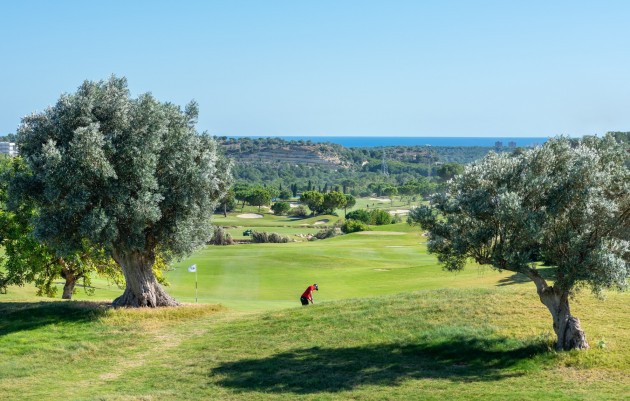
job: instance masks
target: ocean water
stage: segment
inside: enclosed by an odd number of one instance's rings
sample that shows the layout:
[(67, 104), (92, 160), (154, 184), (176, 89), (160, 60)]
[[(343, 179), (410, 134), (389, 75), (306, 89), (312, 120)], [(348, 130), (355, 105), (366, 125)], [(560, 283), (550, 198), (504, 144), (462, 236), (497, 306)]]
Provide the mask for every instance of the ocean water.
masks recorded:
[[(294, 141), (301, 140), (305, 141), (309, 140), (314, 143), (327, 142), (338, 144), (347, 147), (370, 147), (393, 146), (473, 146), (494, 147), (497, 142), (501, 142), (503, 147), (508, 147), (511, 141), (518, 147), (531, 147), (543, 144), (548, 138), (544, 137), (379, 137), (369, 136), (363, 137), (351, 136), (280, 136), (278, 138), (289, 141), (294, 140)], [(253, 139), (258, 138), (266, 138), (261, 136), (259, 137), (248, 137)], [(246, 138), (242, 136), (234, 136), (234, 138)]]

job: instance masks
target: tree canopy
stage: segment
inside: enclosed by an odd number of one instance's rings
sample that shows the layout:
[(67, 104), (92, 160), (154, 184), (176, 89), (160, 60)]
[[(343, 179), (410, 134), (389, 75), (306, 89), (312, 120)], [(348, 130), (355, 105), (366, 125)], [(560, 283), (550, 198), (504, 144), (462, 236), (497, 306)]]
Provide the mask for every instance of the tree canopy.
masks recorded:
[(34, 233), (37, 238), (62, 253), (76, 252), (87, 242), (103, 247), (122, 268), (126, 281), (126, 289), (123, 295), (114, 301), (114, 305), (145, 306), (172, 305), (176, 303), (158, 284), (152, 271), (157, 251), (168, 257), (181, 257), (208, 241), (212, 235), (211, 214), (228, 188), (230, 165), (217, 151), (216, 143), (207, 135), (199, 135), (194, 128), (198, 114), (197, 103), (191, 102), (184, 110), (170, 103), (162, 103), (147, 93), (131, 99), (125, 78), (112, 77), (106, 81), (85, 81), (74, 94), (63, 94), (56, 104), (43, 112), (25, 117), (17, 133), (17, 142), (21, 153), (32, 172), (17, 178), (12, 201), (15, 205), (24, 199), (31, 199), (38, 206), (38, 214), (34, 221)]
[[(551, 311), (558, 349), (589, 348), (578, 318), (570, 314), (569, 297), (582, 287), (589, 287), (598, 294), (605, 288), (626, 288), (630, 270), (630, 173), (625, 164), (629, 154), (609, 135), (604, 138), (588, 137), (578, 141), (561, 138), (549, 140), (544, 146), (517, 154), (491, 154), (481, 161), (468, 166), (462, 174), (454, 177), (443, 194), (433, 197), (431, 205), (414, 209), (410, 215), (410, 222), (416, 222), (429, 232), (428, 250), (436, 254), (447, 270), (462, 270), (469, 258), (495, 268), (523, 274), (535, 283), (540, 300)], [(552, 266), (553, 284), (549, 284), (540, 272), (538, 262), (543, 261)]]

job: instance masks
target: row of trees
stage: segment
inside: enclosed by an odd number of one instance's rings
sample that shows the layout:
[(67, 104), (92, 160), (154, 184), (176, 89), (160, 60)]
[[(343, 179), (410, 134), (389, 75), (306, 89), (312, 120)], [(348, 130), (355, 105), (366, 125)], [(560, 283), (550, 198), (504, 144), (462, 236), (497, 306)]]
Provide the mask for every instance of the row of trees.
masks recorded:
[(344, 214), (348, 207), (349, 208), (353, 207), (356, 203), (356, 199), (351, 195), (346, 195), (337, 191), (332, 191), (327, 193), (323, 193), (316, 191), (305, 191), (300, 198), (300, 202), (308, 206), (309, 209), (315, 214), (333, 214), (335, 209), (344, 208)]
[(398, 188), (405, 187), (411, 195), (424, 195), (432, 193), (440, 189), (447, 180), (463, 169), (462, 165), (454, 163), (446, 163), (436, 167), (432, 178), (414, 171), (394, 172), (390, 171), (387, 175), (382, 174), (380, 165), (374, 167), (374, 171), (361, 171), (340, 168), (335, 170), (318, 166), (296, 165), (288, 164), (242, 163), (235, 159), (234, 174), (237, 185), (245, 185), (272, 188), (282, 188), (296, 197), (300, 193), (313, 190), (321, 192), (337, 191), (357, 197), (363, 197), (370, 196), (375, 193), (382, 197), (379, 188), (394, 187)]

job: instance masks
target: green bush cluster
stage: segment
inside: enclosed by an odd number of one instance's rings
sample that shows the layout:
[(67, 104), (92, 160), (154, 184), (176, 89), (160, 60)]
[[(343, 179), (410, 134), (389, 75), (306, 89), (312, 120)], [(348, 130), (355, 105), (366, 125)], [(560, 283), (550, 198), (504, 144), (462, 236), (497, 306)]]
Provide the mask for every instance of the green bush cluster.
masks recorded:
[(342, 232), (346, 233), (347, 234), (355, 232), (366, 231), (370, 230), (366, 223), (362, 221), (358, 220), (346, 220), (342, 226), (341, 228)]
[(309, 212), (305, 206), (301, 205), (298, 206), (290, 209), (287, 213), (288, 216), (295, 217), (304, 217), (308, 216)]
[(386, 210), (380, 209), (374, 209), (369, 211), (364, 209), (360, 209), (348, 213), (347, 218), (349, 220), (353, 220), (360, 221), (366, 224), (373, 225), (383, 225), (390, 224), (394, 221), (391, 215)]
[(271, 209), (275, 215), (280, 215), (287, 214), (290, 210), (291, 208), (289, 203), (287, 202), (279, 201), (281, 202), (276, 202), (272, 205)]

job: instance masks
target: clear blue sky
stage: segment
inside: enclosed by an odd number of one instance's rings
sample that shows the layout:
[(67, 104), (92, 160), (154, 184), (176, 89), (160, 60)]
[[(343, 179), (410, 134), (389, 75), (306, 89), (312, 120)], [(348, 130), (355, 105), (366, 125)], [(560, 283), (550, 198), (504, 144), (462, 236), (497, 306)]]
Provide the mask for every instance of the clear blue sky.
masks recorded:
[(535, 136), (601, 134), (610, 130), (630, 130), (630, 1), (350, 1), (346, 0), (238, 1), (23, 1), (3, 1), (0, 7), (0, 134), (15, 132), (22, 116), (54, 104), (62, 92), (73, 92), (84, 79), (99, 80), (114, 74), (127, 77), (133, 95), (151, 91), (158, 99), (183, 105), (193, 98), (199, 102), (201, 112), (198, 128), (216, 135)]

